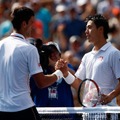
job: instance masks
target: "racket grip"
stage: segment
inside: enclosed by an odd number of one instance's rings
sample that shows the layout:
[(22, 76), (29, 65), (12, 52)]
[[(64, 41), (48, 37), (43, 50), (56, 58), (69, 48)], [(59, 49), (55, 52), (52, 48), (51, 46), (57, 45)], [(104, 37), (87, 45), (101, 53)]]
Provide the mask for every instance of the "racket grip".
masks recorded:
[(61, 78), (63, 77), (63, 73), (59, 70), (56, 70), (53, 74), (57, 76), (57, 81)]
[(65, 77), (63, 77), (67, 84), (71, 84), (75, 81), (75, 77), (69, 72), (68, 71), (68, 75), (65, 79)]

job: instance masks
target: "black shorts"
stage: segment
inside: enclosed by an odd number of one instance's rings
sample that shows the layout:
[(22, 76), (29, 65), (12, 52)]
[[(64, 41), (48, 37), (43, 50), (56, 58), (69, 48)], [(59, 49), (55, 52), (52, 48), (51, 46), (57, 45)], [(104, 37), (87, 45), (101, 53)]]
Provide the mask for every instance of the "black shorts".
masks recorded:
[(40, 117), (37, 110), (35, 106), (21, 111), (15, 112), (1, 112), (0, 110), (0, 120), (40, 120)]

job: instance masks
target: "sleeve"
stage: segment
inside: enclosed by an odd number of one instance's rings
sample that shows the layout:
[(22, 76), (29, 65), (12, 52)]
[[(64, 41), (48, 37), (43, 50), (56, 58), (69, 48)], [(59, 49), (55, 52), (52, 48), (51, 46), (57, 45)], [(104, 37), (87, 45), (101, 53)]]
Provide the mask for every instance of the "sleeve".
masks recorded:
[(78, 68), (78, 69), (75, 74), (76, 77), (82, 80), (86, 79), (86, 71), (85, 62), (86, 56), (84, 54), (84, 57), (83, 57), (81, 62)]
[(36, 48), (34, 46), (33, 49), (29, 52), (28, 57), (28, 64), (30, 75), (30, 76), (37, 73), (42, 72), (43, 72), (42, 68), (40, 64), (40, 60), (39, 57), (40, 57)]
[(116, 50), (118, 51), (115, 51), (115, 52), (111, 54), (110, 59), (110, 63), (113, 71), (116, 78), (116, 79), (120, 78), (120, 51)]

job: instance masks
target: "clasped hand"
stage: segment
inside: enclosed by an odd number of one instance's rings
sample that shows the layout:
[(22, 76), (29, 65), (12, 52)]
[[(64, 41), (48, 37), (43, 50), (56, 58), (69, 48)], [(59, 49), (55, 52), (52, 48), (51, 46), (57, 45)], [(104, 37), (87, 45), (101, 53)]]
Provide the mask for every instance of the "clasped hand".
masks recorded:
[(66, 77), (68, 74), (68, 70), (67, 61), (65, 61), (62, 59), (61, 59), (57, 61), (55, 65), (55, 70), (59, 70), (58, 69), (62, 71), (64, 77)]

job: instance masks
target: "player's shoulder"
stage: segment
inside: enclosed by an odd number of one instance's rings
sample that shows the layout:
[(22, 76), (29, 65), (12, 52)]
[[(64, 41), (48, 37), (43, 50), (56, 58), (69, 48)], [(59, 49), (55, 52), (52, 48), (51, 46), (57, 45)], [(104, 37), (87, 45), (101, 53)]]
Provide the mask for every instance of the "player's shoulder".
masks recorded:
[(109, 56), (109, 60), (111, 58), (120, 58), (120, 49), (119, 51), (116, 47), (112, 46), (108, 49), (108, 54), (107, 55)]
[(34, 52), (38, 51), (37, 50), (37, 48), (33, 45), (29, 43), (28, 44), (28, 50)]
[(7, 37), (5, 37), (0, 40), (0, 44), (2, 44), (9, 40), (9, 36)]
[(110, 46), (109, 50), (111, 54), (117, 53), (120, 54), (120, 50), (118, 50), (115, 46), (111, 45), (111, 48)]

